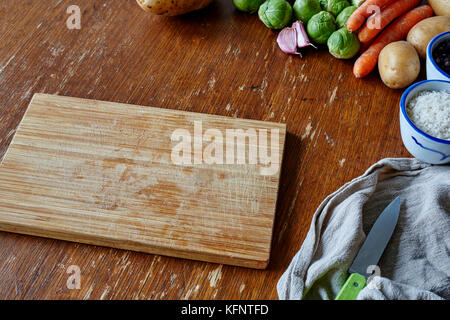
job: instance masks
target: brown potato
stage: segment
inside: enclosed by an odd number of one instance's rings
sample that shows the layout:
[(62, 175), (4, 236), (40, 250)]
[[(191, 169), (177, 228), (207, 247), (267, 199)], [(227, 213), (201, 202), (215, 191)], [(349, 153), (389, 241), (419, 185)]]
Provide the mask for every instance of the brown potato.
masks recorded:
[(385, 85), (391, 88), (396, 89), (403, 88), (411, 84), (417, 77), (420, 71), (420, 62), (418, 54), (412, 45), (406, 41), (399, 41), (388, 44), (380, 53), (378, 63), (378, 67), (381, 78)]
[(171, 16), (180, 15), (185, 13), (203, 8), (212, 2), (212, 0), (137, 0), (137, 2), (144, 10), (157, 15), (166, 15)]
[(407, 41), (412, 44), (419, 54), (421, 58), (426, 58), (426, 53), (427, 47), (429, 43), (435, 36), (439, 34), (450, 30), (450, 16), (435, 16), (423, 20), (415, 25), (409, 32), (407, 37)]
[(450, 1), (448, 0), (428, 0), (428, 1), (430, 5), (433, 9), (436, 15), (441, 16), (450, 16)]

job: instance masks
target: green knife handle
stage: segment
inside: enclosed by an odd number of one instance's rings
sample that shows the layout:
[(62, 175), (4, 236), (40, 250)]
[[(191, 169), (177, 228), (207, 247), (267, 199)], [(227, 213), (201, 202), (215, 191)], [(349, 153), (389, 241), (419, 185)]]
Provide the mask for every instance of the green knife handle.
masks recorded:
[(352, 273), (345, 283), (338, 294), (335, 300), (356, 300), (357, 297), (359, 293), (366, 285), (366, 281), (365, 277), (359, 274), (355, 273)]

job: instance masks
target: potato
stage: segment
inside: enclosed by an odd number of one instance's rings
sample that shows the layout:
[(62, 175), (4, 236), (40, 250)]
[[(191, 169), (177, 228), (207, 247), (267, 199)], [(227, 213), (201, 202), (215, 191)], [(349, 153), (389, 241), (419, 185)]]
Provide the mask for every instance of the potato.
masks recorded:
[(159, 15), (166, 15), (171, 16), (180, 15), (185, 13), (203, 8), (212, 2), (212, 0), (137, 0), (137, 3), (145, 10), (151, 13)]
[(418, 54), (412, 45), (406, 41), (398, 41), (388, 44), (380, 53), (378, 63), (378, 67), (381, 78), (385, 85), (393, 89), (404, 88), (413, 82), (419, 74), (420, 70), (420, 62)]
[(433, 9), (436, 15), (441, 16), (450, 16), (450, 1), (448, 0), (428, 0), (428, 1), (430, 5)]
[(409, 32), (407, 36), (407, 41), (412, 44), (422, 58), (426, 58), (426, 53), (427, 47), (429, 43), (435, 36), (439, 34), (450, 30), (450, 16), (435, 16), (423, 20), (416, 24)]

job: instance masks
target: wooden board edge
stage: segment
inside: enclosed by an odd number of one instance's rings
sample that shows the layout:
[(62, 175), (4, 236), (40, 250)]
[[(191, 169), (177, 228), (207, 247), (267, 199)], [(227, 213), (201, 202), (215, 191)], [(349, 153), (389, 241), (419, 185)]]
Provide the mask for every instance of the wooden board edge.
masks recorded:
[(18, 131), (19, 131), (22, 124), (25, 118), (30, 106), (35, 99), (39, 99), (39, 94), (35, 93), (31, 99), (25, 111), (25, 112), (16, 128), (15, 133), (14, 133), (10, 143), (7, 148), (2, 158), (0, 158), (0, 167), (2, 164), (4, 159), (6, 159), (10, 147), (13, 143)]
[(267, 259), (265, 267), (262, 269), (266, 269), (268, 267), (270, 260), (272, 249), (274, 232), (275, 222), (277, 214), (277, 210), (279, 202), (280, 192), (280, 187), (282, 170), (282, 166), (284, 158), (286, 141), (287, 133), (286, 124), (284, 127), (283, 136), (282, 153), (281, 151), (280, 167), (278, 173), (278, 183), (276, 191), (276, 196), (275, 207), (272, 221), (270, 238), (269, 247), (269, 258)]
[(125, 241), (121, 239), (119, 241), (112, 239), (90, 235), (76, 234), (67, 232), (63, 233), (56, 230), (42, 229), (36, 227), (16, 225), (10, 223), (0, 222), (0, 231), (9, 232), (19, 234), (72, 242), (111, 248), (127, 250), (144, 253), (185, 259), (242, 267), (254, 269), (266, 269), (268, 265), (270, 256), (270, 250), (264, 259), (258, 260), (234, 256), (223, 256), (218, 254), (190, 251), (185, 249), (181, 250), (168, 247), (151, 246), (134, 241), (129, 240)]

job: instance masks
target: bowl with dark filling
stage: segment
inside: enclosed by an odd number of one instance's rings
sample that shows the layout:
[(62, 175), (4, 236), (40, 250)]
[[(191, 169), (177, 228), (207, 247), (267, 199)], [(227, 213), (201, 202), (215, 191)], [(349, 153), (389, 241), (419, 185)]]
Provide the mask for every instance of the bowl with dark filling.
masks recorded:
[(432, 39), (428, 45), (427, 50), (426, 66), (427, 78), (428, 80), (435, 79), (441, 80), (450, 81), (450, 31), (447, 31), (438, 35)]

